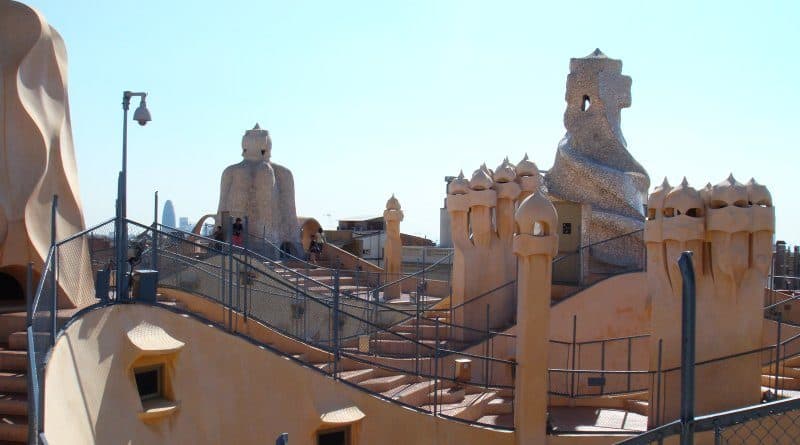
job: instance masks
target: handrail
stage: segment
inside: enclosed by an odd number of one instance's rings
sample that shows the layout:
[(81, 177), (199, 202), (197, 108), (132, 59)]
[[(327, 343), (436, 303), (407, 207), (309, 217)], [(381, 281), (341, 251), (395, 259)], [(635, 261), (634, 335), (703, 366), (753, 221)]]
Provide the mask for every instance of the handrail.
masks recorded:
[(44, 265), (34, 296), (33, 300), (31, 304), (31, 314), (35, 313), (38, 307), (41, 296), (45, 283), (45, 277), (47, 276), (48, 272), (52, 266), (52, 258), (54, 254), (55, 250), (55, 246), (51, 246), (48, 252), (48, 254), (45, 260)]
[(611, 241), (642, 232), (644, 232), (644, 229), (639, 229), (634, 231), (629, 232), (599, 241), (583, 246), (579, 246), (572, 252), (567, 253), (563, 256), (554, 258), (553, 263), (556, 263), (568, 257), (579, 253), (583, 250), (589, 248)]
[(486, 296), (510, 285), (516, 283), (516, 280), (512, 280), (492, 289), (461, 303), (457, 305), (452, 307), (451, 310), (459, 309), (467, 304), (471, 303)]
[(407, 279), (419, 276), (429, 271), (436, 266), (440, 265), (441, 263), (450, 258), (455, 254), (452, 252), (438, 260), (430, 265), (424, 268), (419, 271), (407, 275), (396, 280), (382, 285), (375, 288), (371, 291), (379, 291), (389, 287), (397, 284)]
[(89, 233), (101, 227), (114, 221), (117, 218), (112, 218), (97, 224), (57, 242), (56, 245), (60, 246), (61, 245), (73, 240), (79, 237), (84, 236)]
[[(767, 310), (772, 309), (780, 305), (785, 304), (790, 301), (800, 299), (800, 294), (796, 295), (794, 295), (781, 301), (775, 303), (767, 306), (763, 308), (763, 310)], [(776, 292), (780, 293), (780, 291), (773, 291)]]

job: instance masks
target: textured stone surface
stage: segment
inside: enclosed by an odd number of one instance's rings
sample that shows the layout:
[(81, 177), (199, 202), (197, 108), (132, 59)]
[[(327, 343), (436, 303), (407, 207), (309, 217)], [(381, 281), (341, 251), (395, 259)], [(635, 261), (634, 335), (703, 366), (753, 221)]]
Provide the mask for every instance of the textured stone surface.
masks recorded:
[[(582, 203), (590, 203), (592, 210), (589, 225), (589, 242), (593, 243), (642, 229), (644, 218), (644, 206), (649, 186), (649, 178), (645, 170), (628, 151), (620, 126), (621, 109), (631, 106), (630, 88), (632, 79), (621, 74), (622, 61), (608, 58), (598, 49), (586, 57), (571, 60), (566, 93), (567, 108), (563, 117), (567, 133), (559, 144), (554, 164), (545, 178), (549, 193), (555, 198)], [(604, 243), (592, 248), (591, 253), (594, 259), (617, 266), (632, 266), (641, 261), (641, 237), (626, 237), (620, 240)]]
[(295, 197), (292, 172), (288, 169), (270, 161), (272, 143), (268, 131), (261, 129), (257, 123), (254, 128), (245, 132), (242, 141), (242, 161), (226, 168), (222, 173), (220, 199), (218, 209), (218, 217), (225, 211), (229, 211), (232, 217), (249, 217), (249, 232), (256, 237), (266, 235), (267, 239), (279, 246), (286, 241), (299, 249), (299, 232), (295, 204)]

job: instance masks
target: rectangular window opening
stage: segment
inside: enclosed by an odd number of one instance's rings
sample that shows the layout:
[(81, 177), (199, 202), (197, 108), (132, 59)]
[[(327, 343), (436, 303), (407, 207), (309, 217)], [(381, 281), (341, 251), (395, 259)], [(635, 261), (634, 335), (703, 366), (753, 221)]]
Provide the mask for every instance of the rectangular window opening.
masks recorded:
[(348, 427), (332, 430), (322, 431), (317, 433), (317, 445), (349, 445), (350, 441), (350, 428)]
[(157, 365), (134, 369), (135, 379), (139, 395), (142, 401), (158, 398), (163, 398), (163, 367), (162, 363)]

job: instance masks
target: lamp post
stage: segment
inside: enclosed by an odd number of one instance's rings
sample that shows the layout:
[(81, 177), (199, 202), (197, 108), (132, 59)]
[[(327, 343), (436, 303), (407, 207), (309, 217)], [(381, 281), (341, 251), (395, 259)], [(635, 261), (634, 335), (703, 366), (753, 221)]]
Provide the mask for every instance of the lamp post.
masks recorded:
[(133, 119), (143, 126), (152, 119), (146, 105), (146, 99), (147, 93), (139, 92), (123, 91), (123, 109), (122, 170), (119, 177), (117, 207), (118, 218), (117, 231), (117, 298), (127, 299), (128, 288), (127, 275), (127, 246), (128, 242), (127, 229), (127, 125), (131, 97), (140, 97), (142, 102), (134, 112)]

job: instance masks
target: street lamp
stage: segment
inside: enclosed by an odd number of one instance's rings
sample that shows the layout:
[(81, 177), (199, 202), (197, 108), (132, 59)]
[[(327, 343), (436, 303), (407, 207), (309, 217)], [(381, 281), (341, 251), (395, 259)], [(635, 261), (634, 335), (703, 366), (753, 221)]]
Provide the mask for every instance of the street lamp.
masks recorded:
[(133, 119), (143, 126), (152, 119), (146, 105), (147, 92), (139, 92), (123, 91), (123, 134), (122, 157), (122, 170), (119, 177), (117, 207), (118, 220), (117, 231), (117, 298), (127, 298), (128, 285), (127, 278), (127, 247), (128, 241), (127, 230), (127, 126), (130, 101), (132, 97), (141, 97), (140, 106), (134, 112)]

